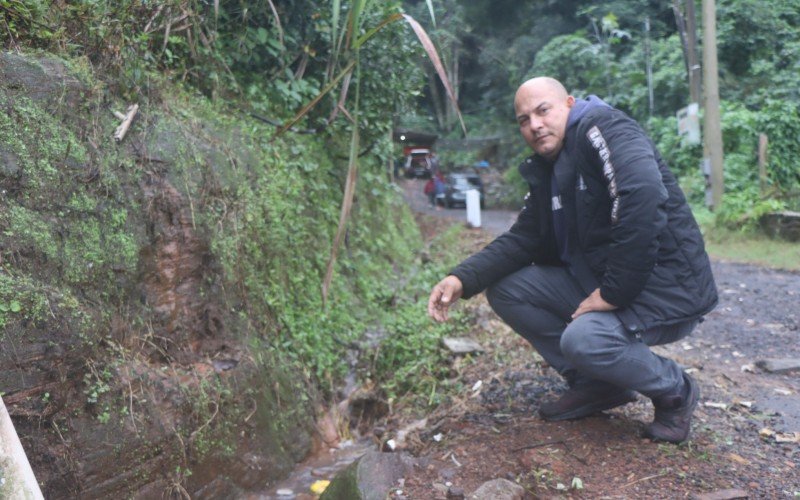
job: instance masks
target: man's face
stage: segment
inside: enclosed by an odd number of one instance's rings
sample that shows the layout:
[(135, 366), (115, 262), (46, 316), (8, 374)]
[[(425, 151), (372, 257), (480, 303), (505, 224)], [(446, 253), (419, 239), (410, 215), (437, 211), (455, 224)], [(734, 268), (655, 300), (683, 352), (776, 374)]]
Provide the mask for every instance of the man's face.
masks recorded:
[(569, 112), (575, 101), (573, 97), (545, 82), (529, 81), (522, 85), (517, 92), (515, 99), (515, 111), (520, 131), (528, 145), (538, 154), (547, 159), (552, 160), (556, 158), (563, 146)]

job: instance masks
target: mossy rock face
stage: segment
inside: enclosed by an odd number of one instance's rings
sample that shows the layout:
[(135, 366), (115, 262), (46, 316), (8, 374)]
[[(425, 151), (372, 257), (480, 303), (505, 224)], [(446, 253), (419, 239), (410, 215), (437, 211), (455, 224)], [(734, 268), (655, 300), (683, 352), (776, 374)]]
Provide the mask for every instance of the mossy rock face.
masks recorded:
[[(305, 379), (290, 362), (264, 355), (267, 320), (250, 317), (241, 309), (247, 298), (220, 264), (226, 256), (215, 254), (209, 222), (220, 218), (208, 207), (226, 207), (220, 189), (240, 180), (241, 167), (253, 161), (252, 146), (235, 144), (241, 137), (225, 133), (226, 120), (205, 109), (203, 120), (186, 111), (184, 118), (158, 106), (146, 107), (122, 144), (110, 138), (118, 121), (65, 62), (55, 58), (0, 54), (0, 353), (0, 388), (46, 498), (162, 497), (187, 492), (194, 498), (237, 497), (283, 476), (310, 451), (313, 417)], [(158, 122), (159, 140), (147, 142), (151, 120)], [(185, 109), (203, 108), (189, 99)]]
[(51, 110), (59, 109), (66, 112), (73, 112), (81, 106), (88, 88), (70, 69), (64, 61), (52, 56), (32, 58), (22, 55), (0, 51), (0, 84), (10, 95), (22, 95)]
[(406, 455), (398, 453), (385, 453), (370, 451), (338, 474), (321, 495), (320, 500), (384, 500), (392, 488), (397, 486), (398, 480), (404, 477), (409, 471), (413, 464), (410, 458)]

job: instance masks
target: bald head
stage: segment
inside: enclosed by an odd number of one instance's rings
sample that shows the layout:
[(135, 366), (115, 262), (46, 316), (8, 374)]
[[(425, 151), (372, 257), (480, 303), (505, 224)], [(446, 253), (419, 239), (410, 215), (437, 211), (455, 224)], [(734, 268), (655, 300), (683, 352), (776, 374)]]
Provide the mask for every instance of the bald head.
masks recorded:
[(531, 92), (536, 92), (547, 91), (556, 97), (566, 99), (568, 95), (568, 92), (561, 82), (551, 77), (542, 76), (533, 78), (526, 81), (518, 88), (515, 98), (515, 106), (521, 94), (525, 95)]
[(563, 145), (569, 113), (575, 102), (574, 97), (568, 94), (565, 88), (558, 80), (548, 77), (537, 77), (524, 82), (517, 91), (514, 102), (516, 116), (521, 133), (531, 148), (538, 154), (546, 159), (555, 160)]

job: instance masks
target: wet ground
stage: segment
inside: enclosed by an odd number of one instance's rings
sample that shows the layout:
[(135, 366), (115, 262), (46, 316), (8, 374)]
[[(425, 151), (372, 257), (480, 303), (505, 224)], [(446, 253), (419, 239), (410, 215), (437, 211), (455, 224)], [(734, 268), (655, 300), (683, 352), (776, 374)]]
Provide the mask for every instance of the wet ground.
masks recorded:
[[(472, 360), (453, 359), (454, 370), (465, 388), (464, 394), (428, 418), (428, 431), (422, 431), (412, 451), (421, 463), (392, 496), (398, 498), (431, 499), (468, 494), (487, 480), (504, 476), (525, 486), (528, 498), (682, 498), (734, 489), (724, 499), (746, 494), (752, 498), (799, 498), (800, 490), (800, 372), (772, 373), (759, 367), (759, 361), (777, 358), (800, 358), (800, 274), (728, 262), (712, 262), (721, 302), (688, 339), (655, 350), (678, 361), (696, 378), (702, 392), (690, 441), (681, 445), (659, 444), (641, 437), (641, 428), (652, 419), (652, 404), (642, 396), (636, 403), (579, 421), (552, 423), (541, 420), (536, 413), (542, 400), (556, 396), (564, 388), (558, 376), (542, 362), (532, 349), (495, 317), (482, 296), (461, 306), (473, 308), (477, 319), (472, 330), (464, 333), (482, 342), (488, 351)], [(505, 228), (488, 221), (508, 220), (508, 211), (483, 218), (488, 223), (481, 235), (470, 231), (464, 237), (488, 241)], [(437, 211), (422, 209), (418, 217), (423, 228), (445, 224)], [(416, 190), (406, 187), (411, 206), (416, 206)], [(465, 248), (473, 248), (481, 242), (472, 242)]]

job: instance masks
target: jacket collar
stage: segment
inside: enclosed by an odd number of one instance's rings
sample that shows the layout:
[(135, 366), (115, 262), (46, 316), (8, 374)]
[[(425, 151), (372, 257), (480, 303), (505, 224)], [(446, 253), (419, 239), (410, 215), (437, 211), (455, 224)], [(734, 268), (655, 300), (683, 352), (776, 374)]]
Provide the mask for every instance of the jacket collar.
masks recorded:
[(548, 180), (554, 163), (549, 162), (543, 158), (535, 154), (525, 159), (519, 166), (519, 171), (522, 176), (532, 187), (536, 187)]

